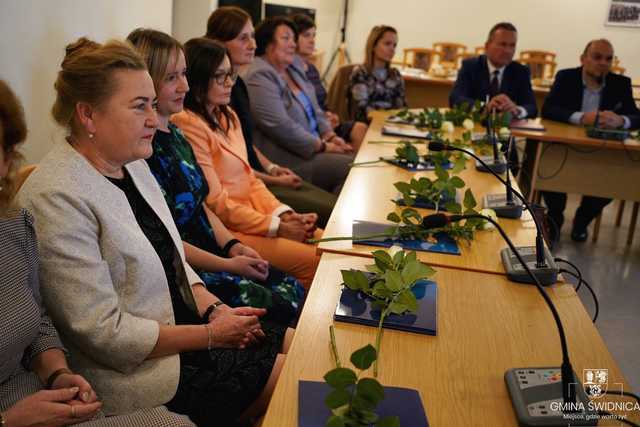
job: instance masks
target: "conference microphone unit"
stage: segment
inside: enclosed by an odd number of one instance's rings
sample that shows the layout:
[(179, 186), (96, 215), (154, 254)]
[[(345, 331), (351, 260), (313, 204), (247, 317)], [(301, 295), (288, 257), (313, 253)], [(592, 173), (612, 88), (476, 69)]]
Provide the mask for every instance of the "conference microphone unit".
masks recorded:
[(487, 115), (486, 124), (487, 137), (492, 146), (493, 155), (485, 156), (481, 156), (482, 161), (476, 161), (476, 170), (483, 172), (494, 172), (500, 174), (504, 173), (507, 168), (507, 161), (503, 154), (499, 153), (497, 139), (495, 134), (494, 123), (495, 110), (492, 110), (492, 113)]
[(562, 323), (556, 308), (539, 280), (497, 221), (487, 216), (479, 214), (457, 215), (433, 214), (423, 218), (423, 227), (440, 228), (452, 222), (475, 218), (483, 219), (494, 225), (535, 285), (552, 314), (558, 331), (562, 353), (562, 363), (560, 367), (530, 367), (514, 368), (507, 370), (504, 377), (520, 426), (596, 426), (598, 421), (597, 413), (590, 408), (589, 399), (571, 365), (566, 337)]
[[(483, 203), (484, 207), (494, 210), (497, 216), (512, 219), (517, 219), (521, 217), (523, 209), (523, 206), (521, 201), (513, 196), (513, 191), (511, 183), (509, 166), (505, 170), (506, 192), (503, 194), (488, 194), (484, 196)], [(507, 144), (506, 158), (510, 159), (511, 150), (514, 149), (514, 137), (510, 136), (508, 146)]]
[[(544, 244), (541, 224), (526, 200), (519, 192), (511, 188), (512, 194), (515, 195), (530, 213), (536, 227), (536, 237), (535, 246), (531, 247), (523, 247), (519, 248), (521, 257), (528, 263), (526, 267), (531, 269), (536, 277), (542, 285), (551, 285), (557, 282), (557, 278), (559, 269), (554, 260), (554, 257)], [(501, 260), (507, 276), (511, 280), (516, 282), (533, 284), (534, 283), (516, 255), (508, 246), (500, 252)], [(472, 151), (448, 145), (437, 141), (433, 141), (428, 144), (429, 151), (459, 151), (465, 153), (479, 161), (484, 162)], [(489, 170), (495, 177), (506, 186), (510, 186), (499, 174), (492, 170)]]

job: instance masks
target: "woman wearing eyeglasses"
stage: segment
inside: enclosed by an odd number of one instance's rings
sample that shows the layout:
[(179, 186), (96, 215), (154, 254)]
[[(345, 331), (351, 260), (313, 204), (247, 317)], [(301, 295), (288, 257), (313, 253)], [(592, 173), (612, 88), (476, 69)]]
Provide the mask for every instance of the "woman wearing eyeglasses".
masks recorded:
[(185, 45), (189, 91), (185, 96), (184, 111), (172, 116), (172, 120), (182, 131), (191, 145), (198, 163), (205, 175), (209, 188), (206, 204), (242, 243), (254, 249), (275, 267), (296, 277), (308, 288), (313, 278), (319, 260), (314, 246), (302, 243), (305, 239), (319, 236), (320, 232), (316, 226), (317, 214), (300, 214), (278, 200), (255, 175), (249, 163), (241, 126), (236, 114), (229, 106), (231, 91), (237, 77), (223, 45), (207, 38), (197, 38), (188, 41)]

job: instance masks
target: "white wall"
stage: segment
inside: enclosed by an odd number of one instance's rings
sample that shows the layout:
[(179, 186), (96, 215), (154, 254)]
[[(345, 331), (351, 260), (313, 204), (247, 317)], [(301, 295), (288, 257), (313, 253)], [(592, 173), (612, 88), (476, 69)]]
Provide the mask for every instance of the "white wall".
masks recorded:
[[(324, 51), (324, 68), (328, 62), (333, 51), (339, 44), (339, 33), (343, 3), (343, 0), (276, 0), (264, 2), (291, 6), (295, 6), (316, 9), (316, 22), (318, 26), (317, 37), (317, 48)], [(206, 23), (211, 12), (217, 8), (218, 0), (174, 0), (173, 17), (173, 34), (179, 41), (184, 42), (193, 37), (202, 36), (206, 31)]]
[(50, 109), (55, 99), (53, 85), (67, 44), (81, 36), (86, 36), (97, 41), (104, 41), (111, 38), (123, 38), (136, 27), (150, 27), (171, 33), (172, 0), (166, 0), (9, 0), (3, 0), (0, 9), (0, 26), (2, 33), (0, 40), (0, 78), (6, 80), (22, 101), (25, 109), (29, 133), (27, 142), (21, 150), (29, 163), (38, 162), (51, 147), (54, 140), (59, 140), (63, 133), (51, 120)]
[(604, 25), (607, 14), (608, 0), (479, 0), (472, 1), (456, 0), (439, 1), (429, 0), (351, 0), (348, 33), (348, 46), (354, 61), (359, 62), (363, 60), (365, 42), (369, 31), (374, 25), (385, 24), (393, 26), (399, 31), (399, 44), (396, 56), (398, 61), (402, 60), (402, 48), (415, 47), (430, 47), (435, 41), (450, 41), (463, 43), (472, 49), (483, 44), (492, 25), (503, 20), (510, 21), (519, 29), (518, 51), (524, 49), (539, 49), (557, 52), (558, 69), (579, 65), (579, 56), (589, 39), (604, 37), (609, 38), (628, 76), (640, 79), (640, 56), (637, 51), (640, 46), (640, 28), (609, 27)]

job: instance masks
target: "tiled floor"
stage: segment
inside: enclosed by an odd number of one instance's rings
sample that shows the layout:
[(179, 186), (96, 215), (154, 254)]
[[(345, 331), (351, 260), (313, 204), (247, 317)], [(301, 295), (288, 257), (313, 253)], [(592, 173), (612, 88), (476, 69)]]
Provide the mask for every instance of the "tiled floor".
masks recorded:
[[(626, 242), (631, 212), (631, 204), (627, 202), (621, 228), (616, 228), (614, 224), (619, 202), (615, 201), (605, 208), (598, 241), (594, 245), (591, 241), (593, 226), (590, 227), (589, 241), (582, 243), (574, 243), (569, 236), (571, 221), (579, 201), (579, 196), (570, 196), (565, 214), (566, 218), (560, 243), (554, 251), (555, 255), (569, 260), (578, 266), (587, 282), (591, 285), (599, 300), (600, 311), (596, 326), (627, 379), (636, 393), (640, 391), (640, 229), (636, 230), (633, 246), (627, 247)], [(579, 294), (588, 312), (594, 314), (594, 304), (590, 294), (583, 286)]]

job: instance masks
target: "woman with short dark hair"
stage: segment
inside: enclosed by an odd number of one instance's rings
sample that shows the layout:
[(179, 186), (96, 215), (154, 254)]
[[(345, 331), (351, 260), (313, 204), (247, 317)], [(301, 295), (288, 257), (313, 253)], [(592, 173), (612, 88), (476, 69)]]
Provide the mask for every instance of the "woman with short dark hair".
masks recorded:
[(352, 146), (336, 135), (317, 102), (313, 87), (299, 67), (294, 66), (297, 35), (295, 24), (287, 18), (278, 17), (265, 19), (256, 27), (256, 54), (260, 56), (249, 66), (244, 75), (251, 101), (251, 110), (256, 126), (255, 143), (269, 158), (289, 167), (303, 178), (324, 189), (335, 193), (339, 191), (349, 170), (349, 164), (353, 161)]

